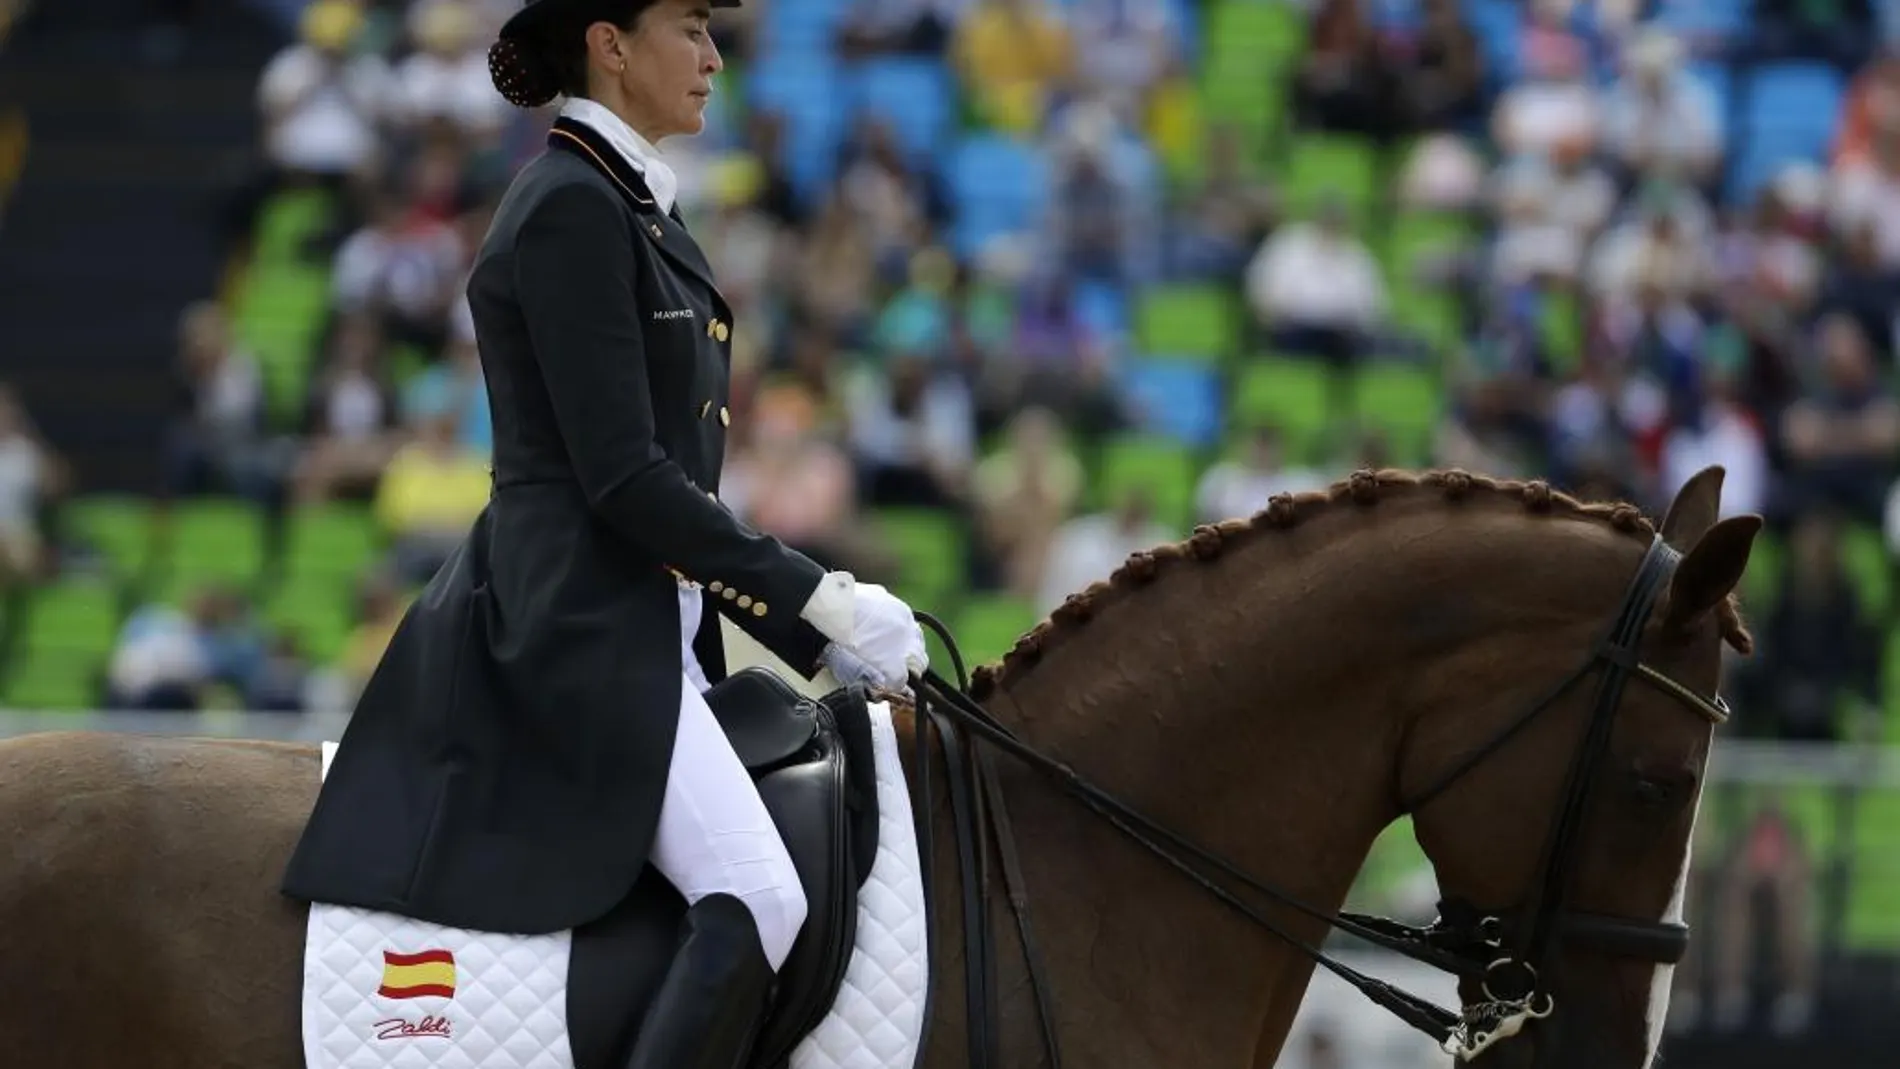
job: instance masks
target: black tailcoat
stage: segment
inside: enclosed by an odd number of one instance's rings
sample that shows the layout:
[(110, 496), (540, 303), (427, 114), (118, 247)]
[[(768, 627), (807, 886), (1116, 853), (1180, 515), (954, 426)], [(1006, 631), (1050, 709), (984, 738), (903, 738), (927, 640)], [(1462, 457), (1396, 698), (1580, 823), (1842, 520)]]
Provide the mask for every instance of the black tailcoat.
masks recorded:
[(707, 612), (694, 646), (711, 680), (722, 678), (718, 613), (730, 618), (794, 668), (815, 676), (825, 639), (798, 615), (824, 573), (814, 562), (741, 524), (716, 498), (727, 424), (731, 317), (701, 252), (676, 214), (660, 211), (639, 174), (590, 128), (562, 118), (549, 135), (549, 150), (524, 167), (500, 203), (467, 288), (493, 417), (495, 492), (463, 542), (407, 612), (357, 706), (282, 886), (288, 896), (394, 912), (450, 926), (514, 933), (556, 932), (599, 917), (626, 895), (647, 861), (677, 727), (682, 674), (678, 576), (701, 584)]

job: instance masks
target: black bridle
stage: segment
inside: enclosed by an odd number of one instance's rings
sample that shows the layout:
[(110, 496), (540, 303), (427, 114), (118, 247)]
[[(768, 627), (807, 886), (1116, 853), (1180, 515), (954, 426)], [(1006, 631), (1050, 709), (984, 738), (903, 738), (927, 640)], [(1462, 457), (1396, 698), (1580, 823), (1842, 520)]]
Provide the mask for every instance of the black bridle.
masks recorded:
[[(1728, 720), (1729, 708), (1719, 696), (1704, 697), (1640, 660), (1638, 649), (1644, 626), (1681, 558), (1659, 535), (1653, 539), (1612, 623), (1587, 659), (1517, 718), (1400, 807), (1413, 814), (1502, 747), (1587, 675), (1599, 675), (1591, 716), (1572, 763), (1543, 852), (1542, 871), (1529, 900), (1512, 909), (1486, 911), (1460, 900), (1442, 902), (1435, 923), (1422, 929), (1375, 916), (1319, 910), (1253, 877), (1103, 791), (1066, 765), (1025, 743), (969, 697), (965, 667), (950, 632), (928, 613), (916, 615), (944, 641), (959, 680), (954, 686), (932, 670), (914, 678), (916, 760), (923, 802), (918, 820), (925, 866), (934, 863), (927, 722), (935, 727), (944, 750), (962, 890), (969, 1065), (974, 1069), (1001, 1069), (989, 896), (992, 848), (1001, 864), (1005, 892), (1015, 920), (1040, 1018), (1046, 1061), (1054, 1069), (1062, 1064), (1045, 970), (1034, 935), (1020, 863), (992, 754), (974, 745), (977, 739), (1018, 758), (1193, 882), (1465, 1061), (1555, 1010), (1539, 974), (1558, 940), (1616, 956), (1672, 965), (1680, 961), (1689, 943), (1685, 924), (1591, 914), (1569, 908), (1567, 900), (1588, 802), (1628, 680), (1638, 678), (1679, 700), (1716, 725)], [(1453, 1012), (1329, 958), (1240, 897), (1256, 894), (1379, 947), (1477, 984), (1487, 1000)]]

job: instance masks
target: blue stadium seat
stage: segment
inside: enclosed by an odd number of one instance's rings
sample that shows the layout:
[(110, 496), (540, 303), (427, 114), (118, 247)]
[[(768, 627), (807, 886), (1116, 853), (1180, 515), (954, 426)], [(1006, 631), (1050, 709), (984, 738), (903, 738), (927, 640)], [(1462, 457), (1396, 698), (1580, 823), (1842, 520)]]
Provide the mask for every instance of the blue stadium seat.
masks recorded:
[(857, 64), (849, 76), (853, 115), (868, 112), (887, 120), (900, 146), (914, 158), (927, 161), (941, 150), (955, 114), (955, 89), (951, 73), (936, 59), (894, 56), (869, 59)]
[(1729, 70), (1725, 65), (1715, 62), (1690, 62), (1684, 66), (1684, 74), (1693, 82), (1700, 85), (1710, 96), (1724, 138), (1731, 131), (1735, 114), (1734, 88)]
[(956, 220), (951, 241), (958, 256), (974, 256), (989, 239), (1006, 233), (1031, 231), (1038, 226), (1049, 195), (1049, 170), (1047, 162), (1034, 148), (1001, 135), (979, 134), (962, 139), (951, 151), (944, 171)]
[(1772, 140), (1779, 150), (1817, 159), (1826, 152), (1835, 135), (1844, 87), (1841, 75), (1829, 65), (1811, 62), (1768, 63), (1755, 69), (1747, 83), (1743, 125), (1751, 140)]
[(1465, 0), (1464, 11), (1467, 21), (1479, 41), (1487, 72), (1487, 83), (1492, 88), (1501, 90), (1517, 79), (1520, 69), (1519, 40), (1523, 19), (1521, 8), (1509, 0)]
[(1749, 26), (1751, 0), (1661, 0), (1649, 24), (1673, 31), (1683, 36), (1714, 42), (1726, 42), (1742, 35)]
[(804, 52), (779, 51), (754, 63), (745, 76), (751, 112), (775, 112), (785, 117), (785, 129), (781, 140), (783, 163), (797, 192), (808, 198), (816, 195), (835, 171), (837, 150), (845, 129), (846, 101), (844, 81), (836, 63), (826, 50)]
[(766, 6), (762, 14), (763, 39), (759, 43), (757, 55), (829, 51), (850, 4), (850, 0), (780, 0)]
[(1075, 284), (1073, 299), (1077, 316), (1091, 330), (1114, 335), (1125, 335), (1130, 328), (1130, 315), (1127, 295), (1117, 286), (1099, 281), (1084, 279)]
[(1132, 360), (1121, 369), (1120, 390), (1139, 414), (1142, 429), (1148, 433), (1162, 435), (1200, 449), (1218, 444), (1222, 431), (1223, 390), (1216, 370), (1180, 359)]

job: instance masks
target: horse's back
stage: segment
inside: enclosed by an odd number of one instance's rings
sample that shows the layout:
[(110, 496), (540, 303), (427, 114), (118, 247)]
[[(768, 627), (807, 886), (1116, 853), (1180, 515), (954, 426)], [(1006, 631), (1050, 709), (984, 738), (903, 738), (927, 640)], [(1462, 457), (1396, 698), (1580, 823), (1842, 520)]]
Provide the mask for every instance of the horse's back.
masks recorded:
[(296, 1042), (304, 909), (276, 892), (283, 867), (315, 797), (321, 760), (316, 745), (88, 733), (46, 733), (0, 742), (0, 991), (0, 1047), (21, 1063), (77, 1069), (222, 1069), (294, 1069), (302, 1064)]

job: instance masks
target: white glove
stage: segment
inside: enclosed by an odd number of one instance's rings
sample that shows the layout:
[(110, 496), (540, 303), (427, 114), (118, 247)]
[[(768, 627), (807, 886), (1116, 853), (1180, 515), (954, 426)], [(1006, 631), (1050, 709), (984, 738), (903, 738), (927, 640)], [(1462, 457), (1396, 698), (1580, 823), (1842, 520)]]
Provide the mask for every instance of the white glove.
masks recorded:
[(909, 606), (878, 584), (859, 583), (847, 572), (828, 573), (800, 614), (830, 640), (869, 666), (883, 686), (897, 689), (906, 685), (910, 672), (922, 672), (928, 665), (924, 635)]

